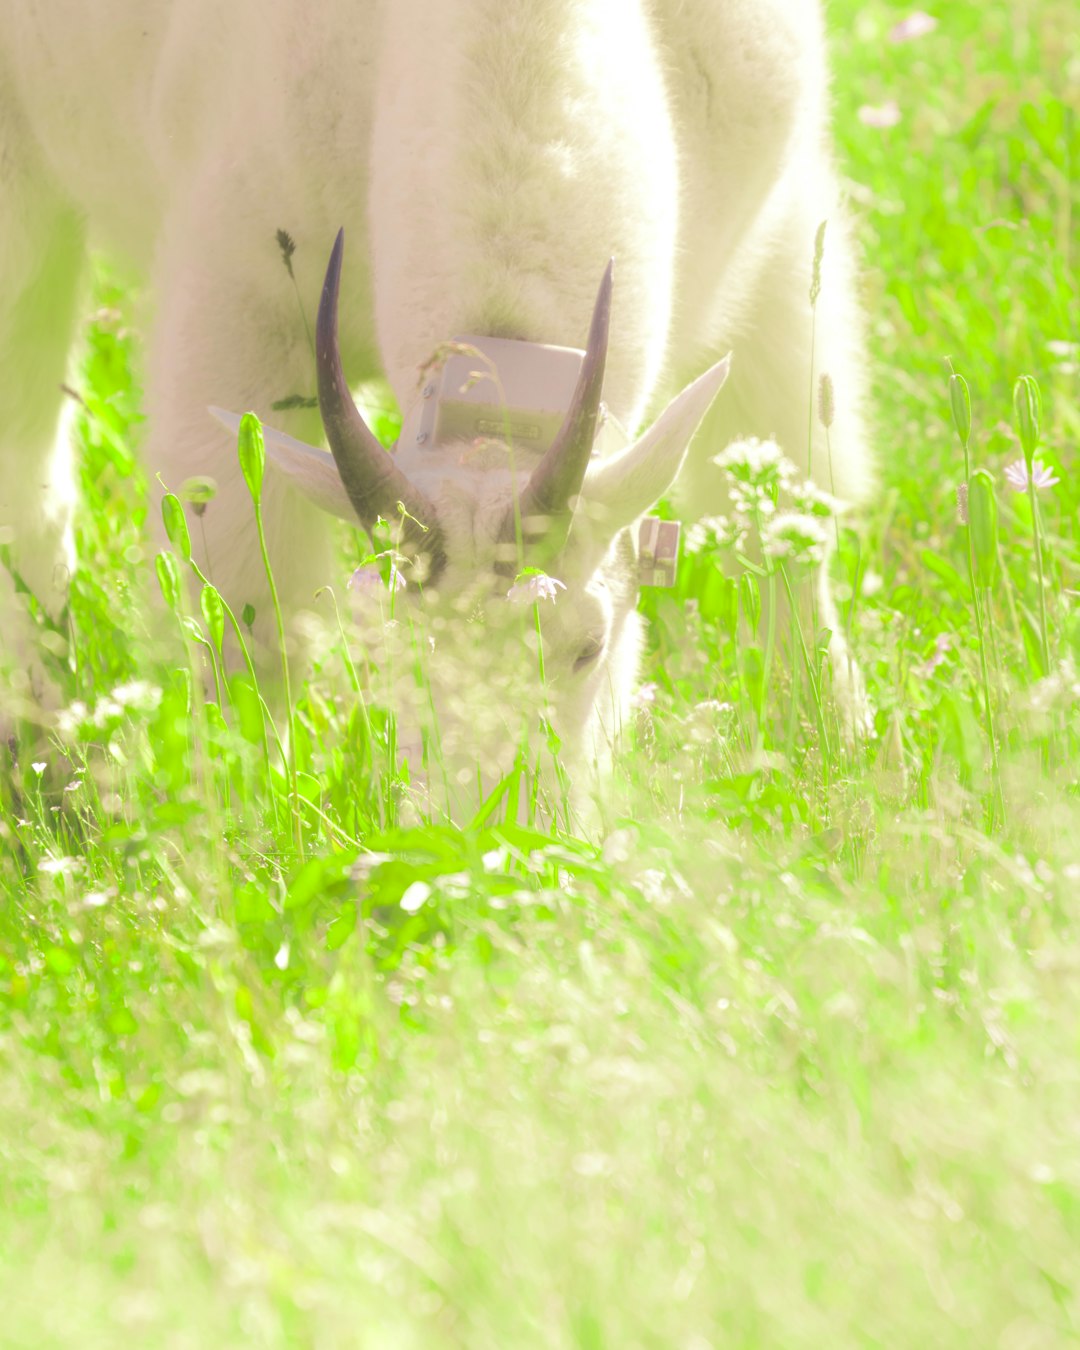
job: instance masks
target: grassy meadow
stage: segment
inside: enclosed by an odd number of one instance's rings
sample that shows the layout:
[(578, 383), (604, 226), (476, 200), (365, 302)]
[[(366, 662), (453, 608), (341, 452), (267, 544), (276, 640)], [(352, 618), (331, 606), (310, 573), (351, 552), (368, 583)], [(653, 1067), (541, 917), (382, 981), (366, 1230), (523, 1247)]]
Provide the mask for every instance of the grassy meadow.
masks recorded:
[[(883, 0), (831, 0), (836, 136), (863, 256), (881, 493), (857, 521), (842, 520), (835, 589), (875, 707), (873, 735), (842, 736), (819, 653), (820, 710), (805, 672), (776, 671), (762, 688), (760, 649), (744, 637), (756, 582), (727, 581), (710, 538), (685, 554), (675, 590), (645, 593), (651, 645), (636, 722), (596, 819), (565, 830), (505, 823), (505, 797), (465, 829), (409, 817), (384, 717), (357, 704), (340, 650), (295, 687), (296, 796), (250, 696), (191, 699), (192, 675), (225, 622), (182, 558), (156, 562), (146, 523), (161, 501), (138, 467), (138, 337), (125, 294), (103, 273), (78, 377), (83, 498), (69, 630), (46, 635), (69, 703), (48, 746), (24, 744), (0, 773), (0, 1344), (6, 1347), (608, 1348), (987, 1347), (1036, 1350), (1080, 1343), (1080, 140), (1080, 24), (1073, 0), (931, 4), (937, 28), (889, 40), (908, 10)], [(164, 652), (148, 631), (148, 597), (162, 584), (177, 613)]]

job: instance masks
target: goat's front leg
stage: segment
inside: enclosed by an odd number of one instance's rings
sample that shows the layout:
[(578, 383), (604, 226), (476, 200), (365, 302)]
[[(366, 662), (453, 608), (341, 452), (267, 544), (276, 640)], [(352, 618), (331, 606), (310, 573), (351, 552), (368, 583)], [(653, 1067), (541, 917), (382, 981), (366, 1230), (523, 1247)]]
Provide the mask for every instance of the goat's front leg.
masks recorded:
[[(189, 526), (196, 559), (238, 615), (247, 604), (255, 610), (254, 634), (258, 645), (275, 645), (275, 620), (250, 494), (239, 465), (235, 439), (211, 418), (207, 406), (216, 405), (240, 413), (251, 409), (265, 422), (318, 445), (322, 440), (317, 409), (274, 409), (274, 404), (297, 395), (311, 397), (315, 388), (314, 358), (309, 340), (321, 271), (331, 241), (305, 236), (306, 265), (298, 274), (308, 307), (306, 315), (285, 267), (270, 215), (253, 217), (234, 202), (236, 209), (189, 221), (190, 232), (178, 226), (167, 241), (160, 269), (161, 308), (152, 340), (147, 396), (151, 431), (147, 452), (150, 475), (179, 495), (188, 479), (205, 476), (215, 481), (216, 494), (199, 517), (189, 508)], [(262, 490), (261, 509), (269, 558), (283, 610), (289, 615), (312, 605), (317, 588), (336, 582), (333, 521), (304, 500), (268, 461)]]
[(29, 609), (30, 595), (51, 619), (58, 618), (65, 604), (74, 558), (71, 524), (76, 485), (66, 417), (62, 417), (63, 385), (76, 324), (85, 257), (82, 223), (49, 178), (15, 113), (0, 100), (0, 731), (8, 737), (17, 719), (56, 702), (58, 691), (47, 674)]

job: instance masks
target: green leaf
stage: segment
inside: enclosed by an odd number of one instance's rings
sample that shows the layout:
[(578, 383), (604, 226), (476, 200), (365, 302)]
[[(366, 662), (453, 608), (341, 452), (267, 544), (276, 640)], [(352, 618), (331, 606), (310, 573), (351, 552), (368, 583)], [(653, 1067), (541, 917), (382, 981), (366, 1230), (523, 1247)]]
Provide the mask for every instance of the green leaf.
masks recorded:
[(75, 959), (69, 951), (60, 947), (53, 946), (46, 949), (44, 953), (44, 960), (51, 972), (61, 977), (71, 973), (75, 966)]
[(761, 612), (761, 601), (760, 588), (756, 578), (748, 572), (743, 572), (739, 579), (739, 593), (743, 612), (746, 617), (752, 635), (756, 635), (759, 624)]
[(976, 577), (982, 588), (990, 588), (996, 579), (998, 571), (998, 512), (992, 475), (986, 469), (979, 469), (971, 476), (968, 498), (968, 515)]
[(243, 738), (250, 744), (261, 744), (263, 733), (263, 715), (258, 693), (246, 672), (237, 672), (229, 677), (228, 684), (230, 698), (238, 727)]
[(191, 545), (187, 523), (182, 504), (174, 493), (166, 493), (162, 500), (162, 516), (167, 536), (183, 562), (188, 563), (191, 558)]
[(214, 586), (208, 583), (203, 586), (200, 596), (200, 607), (210, 636), (219, 654), (222, 650), (224, 634), (224, 611), (220, 595)]
[(109, 1016), (108, 1021), (109, 1030), (115, 1035), (121, 1037), (134, 1034), (138, 1029), (137, 1020), (126, 1006), (121, 1006)]
[(962, 445), (966, 449), (969, 441), (971, 429), (971, 409), (969, 389), (966, 381), (962, 375), (954, 374), (949, 379), (949, 392), (951, 409), (954, 425)]
[(338, 895), (356, 888), (350, 876), (358, 855), (354, 853), (343, 853), (312, 859), (302, 866), (291, 881), (284, 902), (285, 911), (290, 911), (302, 908), (318, 898)]
[(265, 464), (265, 448), (262, 428), (258, 418), (254, 413), (248, 412), (242, 416), (238, 438), (238, 457), (243, 475), (254, 503), (258, 507), (260, 503)]
[(740, 654), (740, 662), (742, 677), (751, 699), (755, 706), (759, 705), (763, 692), (764, 670), (764, 658), (761, 648), (754, 643), (744, 648)]
[(337, 915), (329, 925), (326, 935), (326, 946), (328, 950), (334, 951), (341, 948), (356, 929), (357, 909), (355, 904), (349, 903), (340, 908)]
[(919, 560), (925, 568), (945, 582), (954, 595), (966, 601), (970, 594), (969, 584), (957, 569), (945, 558), (931, 550), (925, 549), (919, 553)]
[(166, 550), (158, 553), (155, 564), (160, 589), (166, 604), (172, 612), (177, 613), (180, 607), (181, 585), (179, 567), (175, 554)]

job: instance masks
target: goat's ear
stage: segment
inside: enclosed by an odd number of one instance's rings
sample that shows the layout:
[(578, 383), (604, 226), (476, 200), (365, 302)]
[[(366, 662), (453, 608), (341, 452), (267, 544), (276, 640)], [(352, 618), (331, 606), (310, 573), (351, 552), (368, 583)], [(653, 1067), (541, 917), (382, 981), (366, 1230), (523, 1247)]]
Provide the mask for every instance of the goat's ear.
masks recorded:
[[(356, 515), (331, 454), (265, 425), (263, 431), (268, 456), (293, 484), (314, 504), (323, 510), (355, 525)], [(240, 416), (212, 406), (209, 411), (214, 418), (235, 434), (239, 432)]]
[(631, 523), (650, 509), (669, 488), (679, 473), (690, 441), (727, 377), (731, 358), (730, 353), (677, 395), (649, 429), (632, 446), (589, 467), (582, 489), (582, 509), (602, 529), (613, 533)]

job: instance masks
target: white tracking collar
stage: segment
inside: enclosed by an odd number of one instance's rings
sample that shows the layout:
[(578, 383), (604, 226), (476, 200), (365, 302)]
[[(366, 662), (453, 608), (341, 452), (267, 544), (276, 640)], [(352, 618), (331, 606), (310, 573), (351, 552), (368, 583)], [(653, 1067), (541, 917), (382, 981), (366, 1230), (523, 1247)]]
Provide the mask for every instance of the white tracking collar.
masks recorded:
[[(502, 440), (539, 457), (549, 448), (561, 427), (574, 394), (585, 353), (579, 349), (501, 338), (466, 335), (447, 344), (448, 355), (439, 367), (429, 372), (414, 403), (404, 411), (399, 448), (413, 454), (458, 441), (469, 442), (486, 438)], [(602, 423), (592, 454), (603, 456), (628, 444), (628, 438), (613, 417), (602, 409)]]

